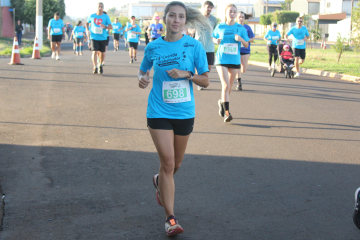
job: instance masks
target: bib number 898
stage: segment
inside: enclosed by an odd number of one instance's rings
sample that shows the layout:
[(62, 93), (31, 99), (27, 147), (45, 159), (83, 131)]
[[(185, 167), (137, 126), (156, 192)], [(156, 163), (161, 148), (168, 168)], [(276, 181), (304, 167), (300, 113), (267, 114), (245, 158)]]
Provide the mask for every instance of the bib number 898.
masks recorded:
[(181, 88), (183, 89), (166, 90), (165, 91), (165, 99), (175, 99), (187, 97), (186, 94), (187, 96), (186, 92), (186, 88)]

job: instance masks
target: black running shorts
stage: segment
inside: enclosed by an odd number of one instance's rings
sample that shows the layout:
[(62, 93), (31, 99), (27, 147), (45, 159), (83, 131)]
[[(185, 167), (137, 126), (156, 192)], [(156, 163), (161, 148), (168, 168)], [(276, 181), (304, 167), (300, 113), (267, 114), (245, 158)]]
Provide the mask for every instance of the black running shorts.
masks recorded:
[(106, 42), (106, 46), (108, 46), (110, 38), (108, 35)]
[(211, 66), (214, 65), (215, 55), (214, 57), (214, 52), (206, 52), (208, 64), (209, 65)]
[(186, 136), (190, 134), (193, 130), (194, 124), (194, 118), (186, 119), (176, 119), (156, 118), (147, 118), (147, 126), (152, 129), (165, 130), (173, 130), (173, 131), (175, 135)]
[(91, 49), (92, 51), (96, 51), (105, 52), (106, 44), (107, 40), (98, 41), (93, 39), (91, 39)]
[(63, 37), (63, 35), (51, 35), (51, 42), (61, 42)]
[(220, 66), (233, 69), (240, 69), (241, 67), (241, 65), (231, 64), (218, 64), (215, 66)]
[(83, 45), (83, 42), (84, 38), (76, 38), (74, 39), (76, 44), (78, 44), (82, 43)]
[(120, 35), (121, 34), (117, 33), (112, 34), (114, 35), (113, 38), (114, 36), (114, 40), (119, 40)]
[(294, 48), (294, 53), (295, 51), (294, 56), (296, 57), (300, 57), (300, 59), (305, 59), (306, 55), (306, 49), (302, 49)]
[(138, 47), (138, 42), (129, 42), (130, 46), (131, 47), (135, 49), (136, 51)]

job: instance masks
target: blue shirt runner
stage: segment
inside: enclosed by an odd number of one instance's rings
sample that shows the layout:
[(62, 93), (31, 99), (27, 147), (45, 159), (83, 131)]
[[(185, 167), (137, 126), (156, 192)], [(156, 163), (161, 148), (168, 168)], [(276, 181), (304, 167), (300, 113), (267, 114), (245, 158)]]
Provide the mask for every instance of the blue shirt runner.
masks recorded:
[(107, 40), (107, 31), (104, 30), (107, 30), (99, 25), (102, 24), (106, 26), (110, 25), (111, 23), (109, 16), (106, 14), (98, 15), (95, 13), (89, 17), (87, 22), (92, 24), (91, 25), (89, 30), (90, 32), (90, 39), (100, 41)]

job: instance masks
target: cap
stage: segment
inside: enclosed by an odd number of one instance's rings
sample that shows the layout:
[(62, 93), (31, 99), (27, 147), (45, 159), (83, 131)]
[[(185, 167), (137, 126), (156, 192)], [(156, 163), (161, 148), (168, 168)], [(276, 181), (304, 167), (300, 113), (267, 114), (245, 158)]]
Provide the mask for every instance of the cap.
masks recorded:
[(158, 16), (156, 16), (155, 19), (162, 19)]

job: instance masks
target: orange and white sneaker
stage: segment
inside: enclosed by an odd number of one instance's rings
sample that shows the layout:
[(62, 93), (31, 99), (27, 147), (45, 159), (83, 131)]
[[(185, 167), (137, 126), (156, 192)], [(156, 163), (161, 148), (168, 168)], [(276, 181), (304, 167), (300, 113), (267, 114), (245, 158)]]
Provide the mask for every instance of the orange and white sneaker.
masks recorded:
[(183, 228), (179, 225), (177, 220), (176, 219), (172, 214), (171, 216), (169, 216), (165, 223), (165, 228), (166, 234), (168, 237), (183, 233), (184, 232)]
[(160, 193), (158, 185), (158, 182), (159, 174), (155, 174), (153, 177), (153, 184), (156, 189), (156, 195), (157, 203), (161, 206), (163, 206), (160, 199)]

